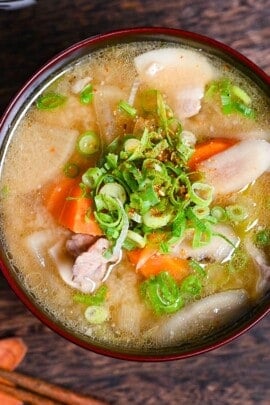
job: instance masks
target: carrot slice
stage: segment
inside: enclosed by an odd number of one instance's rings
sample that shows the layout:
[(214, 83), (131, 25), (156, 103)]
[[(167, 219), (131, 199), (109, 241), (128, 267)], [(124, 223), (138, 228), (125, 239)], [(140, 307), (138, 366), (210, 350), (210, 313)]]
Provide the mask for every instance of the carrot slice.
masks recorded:
[(103, 234), (92, 212), (89, 215), (89, 211), (93, 203), (90, 198), (85, 198), (81, 196), (81, 189), (78, 184), (75, 184), (70, 191), (69, 197), (72, 199), (66, 199), (61, 212), (59, 219), (59, 224), (71, 230), (76, 233), (81, 233), (99, 236)]
[(189, 274), (189, 270), (188, 261), (180, 258), (169, 256), (171, 255), (154, 255), (141, 266), (139, 271), (143, 274), (144, 277), (148, 278), (155, 275), (159, 274), (160, 272), (167, 271), (175, 280), (179, 281), (185, 277)]
[(235, 144), (237, 141), (233, 139), (220, 138), (216, 138), (202, 143), (195, 146), (195, 151), (191, 157), (188, 162), (188, 165), (191, 170), (194, 170), (198, 164), (207, 159), (219, 153), (224, 151)]
[(22, 401), (2, 392), (0, 392), (0, 404), (3, 405), (23, 405), (23, 403)]
[(45, 192), (45, 205), (48, 210), (53, 216), (56, 220), (60, 217), (66, 199), (70, 194), (71, 190), (78, 181), (77, 179), (63, 178), (59, 182), (51, 184)]
[(49, 212), (50, 212), (60, 225), (76, 233), (83, 233), (97, 236), (102, 235), (102, 232), (92, 213), (88, 215), (88, 214), (93, 202), (90, 198), (85, 198), (81, 196), (80, 180), (65, 178), (47, 189), (45, 193), (45, 205)]
[(162, 232), (154, 232), (148, 236), (148, 240), (146, 245), (144, 248), (140, 249), (135, 249), (131, 251), (127, 252), (127, 255), (129, 260), (132, 264), (136, 266), (136, 269), (139, 269), (148, 259), (159, 251), (160, 243), (166, 239), (166, 235)]
[(14, 370), (21, 362), (23, 359), (27, 351), (27, 348), (22, 339), (18, 338), (8, 338), (0, 340), (0, 368), (10, 371)]

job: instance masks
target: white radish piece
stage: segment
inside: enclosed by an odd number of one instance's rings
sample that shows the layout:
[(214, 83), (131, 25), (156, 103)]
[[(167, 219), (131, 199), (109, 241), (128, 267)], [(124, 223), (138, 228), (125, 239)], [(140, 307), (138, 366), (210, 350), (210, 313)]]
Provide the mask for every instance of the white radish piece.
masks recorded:
[[(226, 225), (219, 225), (221, 224), (213, 226), (213, 233), (223, 235), (226, 239), (225, 239), (220, 236), (216, 235), (212, 236), (211, 241), (207, 245), (193, 249), (192, 244), (193, 232), (187, 235), (185, 239), (173, 248), (173, 254), (178, 257), (186, 259), (188, 258), (192, 258), (198, 261), (206, 259), (210, 260), (214, 262), (223, 262), (230, 259), (231, 256), (239, 242), (238, 238), (231, 227)], [(228, 239), (231, 243), (228, 243)]]
[(248, 306), (248, 296), (245, 290), (240, 289), (236, 290), (231, 290), (214, 294), (195, 302), (191, 303), (175, 314), (168, 317), (160, 321), (155, 327), (148, 331), (147, 336), (152, 337), (157, 345), (161, 344), (168, 347), (196, 337), (199, 334), (206, 333), (216, 327), (220, 328), (230, 322), (237, 319), (244, 311)]
[(96, 115), (100, 133), (104, 140), (106, 144), (108, 144), (113, 141), (114, 137), (116, 136), (115, 119), (115, 113), (117, 105), (121, 99), (125, 100), (127, 97), (126, 93), (118, 87), (111, 85), (102, 85), (95, 88), (95, 94), (93, 100)]
[[(62, 167), (73, 153), (78, 135), (78, 131), (64, 128), (49, 128), (41, 124), (37, 123), (30, 126), (25, 125), (23, 129), (25, 142), (21, 143), (20, 149), (24, 158), (20, 166), (20, 178), (24, 180), (17, 183), (17, 189), (18, 193), (26, 193), (37, 189), (42, 185), (54, 178), (59, 172), (59, 167)], [(20, 159), (20, 154), (19, 152), (15, 158)], [(27, 152), (24, 151), (25, 145), (27, 145)], [(38, 137), (38, 142), (32, 141)], [(30, 168), (35, 168), (31, 172)]]
[(205, 56), (198, 51), (194, 51), (185, 49), (169, 48), (161, 48), (163, 49), (154, 50), (144, 53), (136, 57), (134, 61), (136, 69), (138, 73), (140, 81), (146, 84), (150, 87), (159, 90), (166, 95), (168, 99), (168, 103), (180, 120), (197, 114), (200, 110), (201, 106), (201, 100), (204, 94), (205, 85), (216, 77), (217, 73), (207, 60)]
[(246, 140), (240, 142), (223, 152), (219, 153), (197, 165), (196, 169), (204, 173), (206, 182), (214, 187), (215, 194), (226, 194), (239, 191), (254, 181), (270, 168), (270, 143), (264, 140)]

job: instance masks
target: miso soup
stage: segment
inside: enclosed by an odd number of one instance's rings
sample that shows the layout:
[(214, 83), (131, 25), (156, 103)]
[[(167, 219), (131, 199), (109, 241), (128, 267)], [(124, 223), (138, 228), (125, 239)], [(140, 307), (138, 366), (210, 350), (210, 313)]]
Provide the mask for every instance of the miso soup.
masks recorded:
[(19, 122), (5, 151), (1, 177), (1, 238), (16, 274), (24, 288), (45, 312), (83, 339), (115, 346), (144, 349), (187, 344), (235, 322), (269, 290), (270, 270), (270, 195), (270, 152), (269, 101), (258, 87), (228, 63), (199, 49), (169, 43), (149, 42), (128, 43), (99, 50), (68, 65), (64, 71), (48, 81), (34, 96), (30, 106)]

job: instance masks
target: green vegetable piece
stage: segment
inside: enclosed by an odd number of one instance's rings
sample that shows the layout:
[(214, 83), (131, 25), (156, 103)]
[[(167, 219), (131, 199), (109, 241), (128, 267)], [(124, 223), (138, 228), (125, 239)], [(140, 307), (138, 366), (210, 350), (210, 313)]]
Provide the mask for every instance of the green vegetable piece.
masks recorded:
[(64, 104), (67, 98), (67, 97), (57, 93), (50, 92), (39, 97), (38, 98), (36, 102), (36, 107), (40, 110), (52, 110)]
[(77, 143), (78, 151), (83, 155), (91, 155), (95, 153), (99, 150), (100, 142), (98, 135), (93, 131), (87, 131), (80, 136)]
[(76, 178), (78, 175), (80, 171), (80, 169), (78, 165), (74, 163), (70, 162), (69, 162), (64, 166), (63, 171), (66, 177), (72, 178)]
[(82, 176), (82, 180), (84, 184), (88, 187), (92, 188), (96, 188), (98, 184), (103, 176), (105, 172), (105, 170), (101, 168), (95, 167), (91, 168), (89, 168)]
[(114, 198), (118, 198), (122, 203), (123, 205), (126, 201), (126, 199), (127, 199), (125, 190), (123, 186), (115, 182), (113, 183), (107, 183), (103, 186), (101, 188), (99, 191), (100, 194), (102, 194), (113, 197)]
[(201, 207), (205, 207), (209, 205), (212, 201), (213, 197), (213, 187), (208, 184), (204, 183), (196, 182), (192, 184), (190, 190), (189, 188), (190, 197), (191, 201), (192, 201), (196, 204)]
[(231, 89), (233, 95), (240, 99), (244, 104), (249, 105), (250, 105), (252, 101), (249, 95), (241, 88), (239, 86), (233, 85)]
[(6, 185), (2, 187), (0, 191), (0, 199), (4, 199), (8, 197), (10, 190), (8, 186)]
[(172, 276), (167, 272), (165, 271), (160, 273), (156, 276), (150, 278), (141, 284), (141, 293), (143, 297), (156, 314), (173, 313), (179, 310), (185, 304), (180, 294), (178, 286)]
[(166, 212), (162, 212), (158, 210), (159, 209), (155, 207), (153, 208), (152, 208), (142, 216), (142, 220), (144, 224), (148, 227), (152, 229), (156, 229), (161, 228), (165, 226), (171, 221), (172, 217), (172, 213), (170, 209), (169, 208)]
[(93, 99), (93, 85), (91, 84), (87, 84), (81, 92), (80, 95), (80, 101), (81, 103), (86, 105), (92, 103)]
[(79, 303), (85, 304), (89, 306), (92, 305), (100, 305), (105, 302), (106, 296), (108, 291), (108, 287), (104, 284), (102, 284), (95, 293), (91, 294), (89, 294), (77, 293), (73, 295), (73, 301)]
[(184, 295), (184, 296), (193, 297), (198, 297), (200, 294), (202, 290), (202, 285), (200, 280), (198, 276), (196, 275), (189, 275), (183, 280), (180, 286), (180, 293)]
[(144, 111), (147, 112), (155, 113), (157, 109), (157, 90), (153, 89), (147, 89), (142, 92), (140, 96), (141, 105)]
[(109, 312), (107, 308), (101, 306), (97, 306), (93, 305), (86, 308), (85, 313), (85, 317), (88, 322), (92, 324), (101, 324), (108, 320), (109, 318)]
[(248, 215), (246, 209), (243, 207), (239, 205), (235, 204), (236, 205), (231, 205), (226, 207), (226, 212), (229, 219), (230, 220), (234, 222), (240, 222), (247, 218)]
[(270, 244), (270, 229), (264, 229), (259, 231), (258, 231), (255, 236), (255, 242), (258, 247), (262, 247), (269, 246)]
[(118, 108), (122, 111), (128, 114), (130, 117), (135, 118), (136, 114), (137, 114), (137, 110), (133, 107), (127, 102), (123, 100), (121, 100), (118, 104)]
[(226, 211), (223, 207), (217, 206), (216, 206), (211, 209), (211, 215), (215, 218), (220, 222), (223, 222), (227, 220), (228, 219)]
[(145, 238), (136, 232), (132, 231), (133, 230), (128, 230), (127, 234), (127, 238), (125, 242), (128, 240), (129, 243), (133, 243), (134, 247), (144, 248), (146, 244), (146, 242)]

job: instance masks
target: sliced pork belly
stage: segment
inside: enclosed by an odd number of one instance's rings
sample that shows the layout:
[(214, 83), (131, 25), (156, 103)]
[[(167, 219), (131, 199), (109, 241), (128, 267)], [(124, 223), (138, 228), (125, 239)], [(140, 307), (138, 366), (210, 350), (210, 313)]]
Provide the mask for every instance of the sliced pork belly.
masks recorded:
[(247, 251), (250, 255), (252, 257), (253, 261), (258, 268), (260, 272), (260, 279), (258, 283), (257, 288), (259, 293), (263, 293), (267, 291), (270, 287), (270, 263), (265, 253), (261, 250), (257, 248), (250, 238), (245, 240), (245, 244)]
[(166, 95), (168, 99), (168, 103), (172, 108), (179, 119), (187, 118), (195, 115), (200, 111), (201, 105), (201, 100), (204, 94), (205, 85), (216, 77), (216, 73), (213, 67), (210, 65), (205, 57), (197, 51), (193, 51), (185, 49), (167, 48), (161, 48), (163, 49), (153, 50), (140, 55), (135, 58), (135, 66), (139, 76), (140, 81), (148, 86), (159, 90)]
[(194, 248), (192, 246), (192, 242), (193, 234), (192, 232), (181, 242), (173, 248), (173, 254), (181, 258), (187, 259), (188, 258), (192, 258), (198, 261), (206, 259), (211, 261), (224, 262), (230, 258), (234, 250), (234, 246), (237, 247), (239, 240), (230, 226), (224, 225), (217, 225), (213, 227), (213, 232), (216, 234), (220, 234), (226, 237), (231, 243), (231, 244), (223, 238), (217, 235), (212, 237), (210, 243), (205, 246)]
[(77, 257), (82, 253), (86, 251), (97, 239), (97, 237), (92, 235), (77, 233), (76, 233), (71, 236), (71, 238), (67, 240), (66, 245), (66, 249), (72, 256)]
[(156, 344), (161, 344), (169, 347), (195, 337), (199, 334), (206, 333), (214, 327), (218, 327), (219, 328), (231, 321), (238, 318), (248, 306), (248, 296), (245, 290), (239, 289), (212, 294), (203, 299), (188, 305), (177, 313), (162, 320), (152, 329), (148, 333), (149, 337), (155, 336), (155, 340)]
[(86, 293), (95, 291), (101, 284), (106, 277), (109, 267), (115, 264), (119, 258), (111, 256), (110, 258), (104, 257), (104, 252), (111, 246), (108, 240), (104, 238), (100, 238), (85, 252), (78, 256), (76, 259), (72, 269), (73, 276), (73, 280), (77, 286), (80, 290)]
[(245, 140), (240, 142), (226, 150), (204, 161), (195, 168), (204, 173), (206, 182), (213, 186), (216, 194), (226, 194), (238, 191), (254, 181), (270, 168), (270, 143), (264, 140), (252, 140)]
[(106, 258), (102, 255), (110, 246), (108, 241), (104, 238), (100, 238), (94, 243), (87, 250), (77, 256), (76, 260), (66, 254), (64, 241), (60, 240), (49, 249), (49, 254), (54, 261), (58, 269), (60, 275), (64, 282), (73, 288), (77, 289), (85, 293), (92, 293), (97, 289), (106, 278), (107, 274), (120, 258), (112, 257)]

